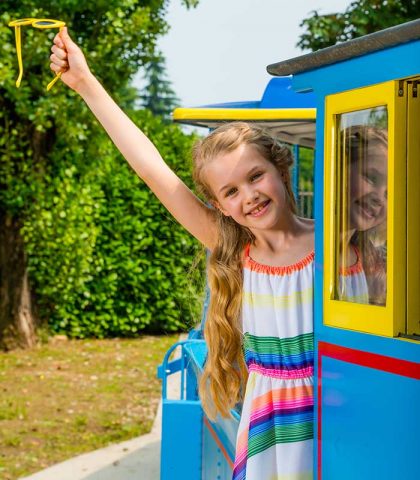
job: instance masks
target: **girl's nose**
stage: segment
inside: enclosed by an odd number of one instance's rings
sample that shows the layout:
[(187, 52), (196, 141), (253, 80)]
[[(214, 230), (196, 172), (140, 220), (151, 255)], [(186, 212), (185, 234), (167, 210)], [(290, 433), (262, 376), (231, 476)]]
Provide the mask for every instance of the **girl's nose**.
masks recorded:
[(259, 198), (259, 193), (257, 190), (250, 188), (247, 192), (247, 203), (251, 204), (258, 200)]
[(384, 185), (377, 187), (375, 194), (376, 192), (376, 194), (382, 202), (386, 201), (387, 199), (387, 186), (385, 183)]
[(386, 202), (387, 200), (387, 188), (386, 186), (383, 190), (383, 197), (385, 200)]

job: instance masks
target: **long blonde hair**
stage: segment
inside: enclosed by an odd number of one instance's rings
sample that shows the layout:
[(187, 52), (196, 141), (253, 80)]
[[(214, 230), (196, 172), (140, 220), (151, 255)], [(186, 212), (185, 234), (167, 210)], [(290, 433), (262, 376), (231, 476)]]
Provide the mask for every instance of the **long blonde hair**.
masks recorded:
[[(254, 237), (251, 231), (215, 209), (218, 228), (218, 236), (217, 243), (210, 256), (208, 266), (208, 280), (210, 291), (210, 303), (204, 333), (208, 348), (208, 354), (200, 384), (200, 395), (204, 410), (210, 419), (215, 419), (218, 413), (229, 418), (231, 409), (242, 399), (245, 382), (248, 374), (243, 353), (243, 338), (240, 322), (241, 313), (243, 276), (242, 269), (244, 248), (249, 243), (253, 243)], [(290, 150), (261, 128), (242, 122), (236, 122), (223, 125), (195, 145), (193, 151), (193, 177), (200, 192), (211, 204), (217, 199), (206, 181), (205, 166), (220, 154), (233, 151), (241, 145), (251, 145), (257, 148), (264, 158), (276, 166), (282, 175), (288, 199), (288, 204), (292, 212), (296, 214), (296, 204), (291, 185), (289, 169), (293, 162)]]

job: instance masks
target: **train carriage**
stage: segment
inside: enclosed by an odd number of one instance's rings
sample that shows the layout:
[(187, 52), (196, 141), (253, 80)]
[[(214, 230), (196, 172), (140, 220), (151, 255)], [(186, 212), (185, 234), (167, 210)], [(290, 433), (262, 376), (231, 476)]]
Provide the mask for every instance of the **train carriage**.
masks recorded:
[[(291, 75), (291, 85), (297, 99), (312, 92), (316, 99), (315, 210), (315, 376), (316, 396), (314, 476), (320, 480), (373, 479), (418, 479), (417, 455), (420, 442), (420, 423), (416, 408), (420, 397), (420, 248), (420, 137), (419, 133), (420, 113), (420, 19), (310, 54), (268, 66), (269, 73), (276, 76)], [(206, 347), (199, 330), (191, 332), (190, 339), (183, 343), (181, 357), (171, 361), (166, 357), (160, 371), (163, 378), (163, 417), (161, 479), (228, 479), (231, 475), (235, 436), (239, 414), (233, 411), (233, 419), (210, 423), (203, 414), (197, 394), (197, 378), (205, 361)], [(181, 399), (171, 400), (166, 399), (166, 377), (175, 371), (182, 371)], [(225, 113), (218, 121), (236, 120)]]

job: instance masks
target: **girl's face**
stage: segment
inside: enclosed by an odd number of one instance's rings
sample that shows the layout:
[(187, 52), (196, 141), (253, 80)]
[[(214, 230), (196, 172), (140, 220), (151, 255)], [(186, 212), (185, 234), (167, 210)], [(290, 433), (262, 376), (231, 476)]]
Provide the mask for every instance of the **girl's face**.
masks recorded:
[(289, 209), (286, 190), (280, 172), (272, 163), (265, 159), (255, 146), (243, 144), (233, 151), (219, 155), (207, 165), (205, 171), (206, 179), (216, 199), (215, 206), (221, 210), (224, 215), (230, 216), (240, 225), (253, 229), (270, 229), (278, 226), (285, 209)]
[(349, 208), (350, 212), (350, 228), (360, 231), (364, 231), (377, 226), (386, 220), (387, 210), (387, 151), (386, 147), (372, 144), (368, 148), (366, 162), (354, 162), (350, 164), (350, 203)]

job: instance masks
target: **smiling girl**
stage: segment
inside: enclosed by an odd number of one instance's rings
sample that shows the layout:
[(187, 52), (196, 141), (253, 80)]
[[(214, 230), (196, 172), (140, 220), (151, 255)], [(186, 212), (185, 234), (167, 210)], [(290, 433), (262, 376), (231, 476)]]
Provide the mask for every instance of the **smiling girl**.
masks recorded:
[(227, 417), (238, 402), (243, 402), (233, 478), (252, 480), (310, 480), (313, 475), (313, 265), (314, 221), (297, 217), (289, 172), (292, 161), (290, 151), (261, 129), (244, 123), (228, 124), (216, 130), (196, 145), (193, 153), (195, 182), (210, 206), (201, 201), (167, 166), (152, 143), (117, 106), (89, 70), (82, 52), (64, 29), (55, 38), (51, 58), (51, 70), (62, 73), (61, 80), (80, 94), (131, 166), (178, 221), (211, 251), (208, 273), (211, 299), (205, 330), (208, 355), (200, 387), (200, 394), (206, 414), (213, 420), (218, 413)]
[(343, 140), (349, 167), (348, 190), (349, 194), (348, 209), (348, 223), (343, 225), (341, 250), (342, 264), (339, 291), (339, 298), (346, 301), (384, 305), (386, 301), (386, 235), (388, 174), (387, 161), (388, 153), (387, 134), (385, 129), (366, 125), (355, 125), (343, 131)]

